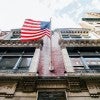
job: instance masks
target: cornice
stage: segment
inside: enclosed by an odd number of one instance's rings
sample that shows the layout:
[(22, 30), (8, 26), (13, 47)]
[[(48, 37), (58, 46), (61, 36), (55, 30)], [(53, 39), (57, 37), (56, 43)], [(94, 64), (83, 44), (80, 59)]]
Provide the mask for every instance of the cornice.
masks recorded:
[(66, 40), (60, 39), (59, 42), (59, 46), (60, 44), (61, 48), (68, 47), (100, 47), (100, 39), (92, 40), (93, 39), (89, 40)]
[(41, 47), (43, 44), (43, 40), (35, 41), (28, 42), (24, 42), (17, 40), (0, 40), (0, 47)]

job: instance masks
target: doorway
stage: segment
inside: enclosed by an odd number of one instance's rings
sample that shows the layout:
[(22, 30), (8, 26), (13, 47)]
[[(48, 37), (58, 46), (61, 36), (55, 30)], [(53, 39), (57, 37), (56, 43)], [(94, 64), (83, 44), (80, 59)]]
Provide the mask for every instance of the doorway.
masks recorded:
[(38, 94), (38, 99), (36, 100), (67, 100), (66, 97), (65, 91), (39, 91)]

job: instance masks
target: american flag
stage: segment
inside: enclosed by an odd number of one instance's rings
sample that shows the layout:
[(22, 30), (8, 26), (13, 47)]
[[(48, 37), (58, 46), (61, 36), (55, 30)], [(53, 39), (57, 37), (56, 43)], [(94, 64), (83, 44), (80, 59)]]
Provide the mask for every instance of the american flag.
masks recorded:
[(24, 22), (24, 23), (21, 29), (21, 40), (37, 40), (45, 36), (45, 35), (49, 37), (51, 36), (50, 26), (51, 22), (43, 21), (38, 21), (30, 19), (26, 19)]

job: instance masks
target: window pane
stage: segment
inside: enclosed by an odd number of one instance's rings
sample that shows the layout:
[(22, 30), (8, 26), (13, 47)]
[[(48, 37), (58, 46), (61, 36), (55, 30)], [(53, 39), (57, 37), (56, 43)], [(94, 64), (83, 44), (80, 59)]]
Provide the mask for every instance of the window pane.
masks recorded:
[(100, 58), (85, 58), (85, 59), (87, 63), (87, 64), (91, 66), (92, 65), (100, 65), (99, 61), (100, 63)]
[(0, 55), (2, 55), (6, 56), (7, 55), (9, 56), (12, 55), (10, 56), (15, 55), (34, 55), (35, 50), (36, 49), (32, 47), (26, 48), (28, 47), (24, 48), (25, 47), (21, 48), (1, 48), (0, 51)]
[(81, 38), (81, 36), (79, 35), (70, 35), (71, 38)]
[(80, 58), (73, 58), (75, 57), (69, 59), (71, 59), (72, 66), (83, 66), (83, 65)]
[(35, 52), (26, 52), (22, 55), (32, 55), (33, 57), (34, 53)]
[(32, 58), (30, 57), (23, 57), (21, 63), (19, 65), (18, 69), (28, 69), (30, 65), (31, 61)]
[(100, 66), (95, 66), (97, 65), (93, 66), (95, 65), (91, 66), (93, 65), (89, 66), (90, 69), (96, 71), (94, 72), (99, 72), (100, 74)]
[(36, 100), (66, 100), (66, 96), (64, 91), (57, 91), (59, 92), (55, 91), (40, 91), (42, 92), (38, 92), (38, 99)]
[(0, 62), (0, 68), (1, 70), (12, 69), (15, 65), (18, 59), (17, 57), (5, 57), (7, 58), (2, 58), (2, 60)]
[(16, 52), (18, 51), (14, 52), (8, 52), (4, 55), (22, 55), (22, 52)]

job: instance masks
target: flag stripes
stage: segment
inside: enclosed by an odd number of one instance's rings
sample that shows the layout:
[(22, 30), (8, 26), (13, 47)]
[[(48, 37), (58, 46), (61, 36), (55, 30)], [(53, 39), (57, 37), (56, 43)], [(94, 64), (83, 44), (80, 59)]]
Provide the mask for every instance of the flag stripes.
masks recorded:
[(21, 40), (37, 40), (45, 36), (45, 35), (49, 37), (50, 37), (50, 32), (51, 34), (50, 27), (50, 22), (41, 21), (37, 21), (30, 19), (26, 19), (22, 28), (21, 29)]

